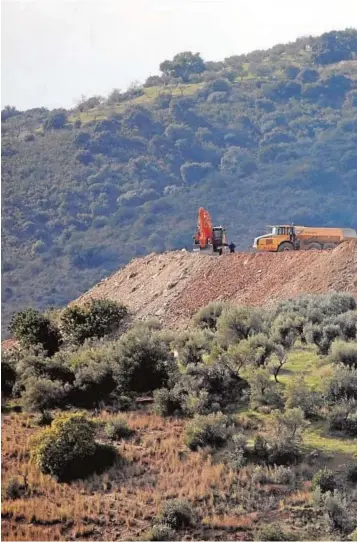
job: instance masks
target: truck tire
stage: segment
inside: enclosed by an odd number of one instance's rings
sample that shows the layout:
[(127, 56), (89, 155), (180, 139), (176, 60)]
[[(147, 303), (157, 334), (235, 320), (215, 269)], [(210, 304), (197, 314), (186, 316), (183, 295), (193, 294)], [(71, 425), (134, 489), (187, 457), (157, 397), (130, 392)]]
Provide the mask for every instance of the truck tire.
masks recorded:
[(290, 251), (294, 250), (294, 247), (292, 243), (287, 241), (280, 244), (278, 248), (278, 252), (285, 251)]
[(327, 243), (323, 245), (324, 250), (325, 249), (332, 250), (337, 247), (337, 244), (335, 243)]
[(318, 243), (314, 242), (307, 245), (306, 250), (321, 250), (322, 248), (322, 246)]

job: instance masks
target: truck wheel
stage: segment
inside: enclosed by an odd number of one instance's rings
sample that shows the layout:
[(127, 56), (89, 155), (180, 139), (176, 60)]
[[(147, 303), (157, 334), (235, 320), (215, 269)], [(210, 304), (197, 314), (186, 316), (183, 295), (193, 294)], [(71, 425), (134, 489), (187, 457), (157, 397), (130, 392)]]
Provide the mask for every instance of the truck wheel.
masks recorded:
[(324, 250), (325, 249), (332, 250), (337, 247), (337, 244), (333, 243), (327, 243), (323, 245)]
[(318, 243), (309, 243), (311, 244), (307, 245), (306, 250), (321, 250), (322, 248), (322, 246)]
[(294, 250), (294, 247), (292, 243), (290, 242), (284, 242), (280, 244), (278, 248), (278, 252), (285, 251), (290, 251)]

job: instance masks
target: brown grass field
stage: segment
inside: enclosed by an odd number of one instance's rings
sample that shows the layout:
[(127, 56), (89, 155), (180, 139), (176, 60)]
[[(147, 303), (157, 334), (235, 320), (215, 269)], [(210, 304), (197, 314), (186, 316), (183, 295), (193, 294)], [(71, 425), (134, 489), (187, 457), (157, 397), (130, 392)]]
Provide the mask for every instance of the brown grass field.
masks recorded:
[[(169, 498), (184, 498), (190, 501), (196, 513), (195, 526), (189, 530), (178, 533), (181, 540), (251, 540), (258, 527), (267, 523), (277, 522), (296, 535), (308, 539), (321, 539), (321, 523), (309, 523), (312, 516), (316, 519), (316, 511), (312, 509), (310, 482), (301, 482), (294, 487), (274, 484), (254, 484), (251, 479), (252, 465), (235, 472), (224, 464), (219, 454), (212, 455), (207, 451), (191, 452), (184, 443), (184, 420), (164, 419), (144, 411), (126, 414), (130, 427), (136, 431), (131, 439), (117, 443), (117, 447), (122, 459), (106, 473), (68, 484), (60, 484), (39, 472), (29, 459), (29, 438), (40, 429), (35, 422), (35, 416), (21, 413), (2, 414), (2, 485), (3, 491), (2, 514), (2, 540), (132, 540), (145, 539), (145, 534), (155, 521), (162, 505)], [(4, 489), (12, 477), (21, 480), (25, 474), (30, 489), (25, 497), (12, 500), (6, 499)], [(112, 415), (103, 411), (96, 421), (108, 421)], [(307, 470), (312, 467), (304, 464), (298, 468)]]

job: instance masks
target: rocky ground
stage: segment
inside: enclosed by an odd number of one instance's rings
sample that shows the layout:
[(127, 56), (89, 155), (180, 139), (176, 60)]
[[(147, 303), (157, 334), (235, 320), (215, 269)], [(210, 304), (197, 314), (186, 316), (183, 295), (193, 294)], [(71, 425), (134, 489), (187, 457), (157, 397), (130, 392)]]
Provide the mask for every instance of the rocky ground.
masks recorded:
[(357, 242), (351, 241), (343, 244), (332, 251), (310, 251), (275, 253), (240, 253), (217, 256), (190, 253), (185, 250), (159, 254), (151, 254), (143, 258), (133, 260), (129, 265), (104, 280), (72, 303), (82, 303), (92, 298), (106, 298), (121, 301), (139, 318), (153, 317), (164, 322), (166, 327), (185, 327), (198, 309), (213, 300), (225, 300), (238, 304), (261, 305), (296, 296), (303, 293), (322, 293), (333, 290), (350, 292), (357, 297)]

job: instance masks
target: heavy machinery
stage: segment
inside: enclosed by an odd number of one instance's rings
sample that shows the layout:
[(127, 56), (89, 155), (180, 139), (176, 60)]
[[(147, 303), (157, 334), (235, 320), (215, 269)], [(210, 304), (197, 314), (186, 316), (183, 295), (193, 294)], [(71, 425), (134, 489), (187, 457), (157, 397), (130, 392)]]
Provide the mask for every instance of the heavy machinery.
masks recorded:
[(193, 250), (196, 252), (202, 251), (207, 252), (216, 253), (220, 255), (227, 250), (228, 245), (226, 229), (222, 226), (213, 226), (209, 212), (205, 209), (201, 207), (198, 214), (197, 231), (193, 238), (194, 242), (194, 246)]
[(311, 250), (332, 249), (342, 242), (352, 239), (357, 239), (357, 235), (356, 230), (348, 228), (319, 228), (300, 226), (292, 225), (280, 225), (268, 226), (268, 233), (254, 239), (253, 248), (259, 251), (277, 252), (295, 250)]

